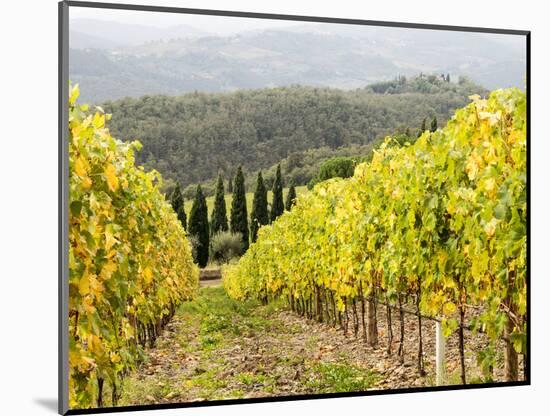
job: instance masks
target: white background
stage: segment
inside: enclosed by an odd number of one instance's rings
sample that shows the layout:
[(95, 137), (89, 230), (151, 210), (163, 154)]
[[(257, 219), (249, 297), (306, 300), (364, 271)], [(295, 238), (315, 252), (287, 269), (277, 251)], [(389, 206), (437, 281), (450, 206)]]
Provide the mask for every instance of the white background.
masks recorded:
[[(0, 415), (34, 415), (55, 414), (57, 390), (57, 26), (57, 5), (55, 0), (3, 1), (1, 12), (0, 167), (1, 192), (0, 205), (0, 298)], [(532, 31), (532, 133), (531, 137), (532, 301), (532, 386), (522, 387), (295, 402), (230, 406), (150, 412), (156, 415), (225, 415), (336, 414), (343, 412), (414, 415), (547, 414), (550, 389), (548, 307), (550, 288), (547, 263), (549, 205), (549, 124), (548, 105), (550, 98), (548, 84), (550, 66), (548, 48), (549, 34), (548, 13), (544, 1), (470, 0), (453, 1), (389, 0), (377, 1), (343, 0), (322, 2), (318, 0), (216, 0), (188, 1), (136, 0), (144, 4), (349, 18), (440, 24), (497, 27)]]

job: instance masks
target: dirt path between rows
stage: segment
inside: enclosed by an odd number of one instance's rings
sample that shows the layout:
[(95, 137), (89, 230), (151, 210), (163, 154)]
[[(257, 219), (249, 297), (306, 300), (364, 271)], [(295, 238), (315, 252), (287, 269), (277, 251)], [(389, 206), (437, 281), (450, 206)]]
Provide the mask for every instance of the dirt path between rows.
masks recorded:
[[(433, 385), (435, 377), (434, 323), (428, 320), (423, 323), (425, 368), (427, 373), (425, 377), (419, 377), (416, 367), (418, 328), (416, 318), (410, 315), (406, 319), (405, 362), (401, 364), (397, 356), (399, 325), (398, 313), (392, 314), (394, 339), (391, 357), (386, 354), (386, 327), (385, 308), (379, 308), (379, 347), (375, 349), (368, 347), (363, 340), (352, 335), (344, 336), (342, 331), (329, 325), (307, 320), (289, 311), (280, 304), (261, 305), (256, 302), (236, 302), (228, 298), (218, 280), (202, 281), (198, 299), (184, 304), (158, 340), (155, 348), (147, 351), (145, 363), (125, 382), (121, 405), (198, 401), (218, 399), (243, 398), (380, 389), (390, 389)], [(466, 362), (469, 383), (481, 381), (475, 354), (486, 342), (485, 336), (466, 333)], [(458, 384), (460, 380), (458, 349), (458, 336), (454, 333), (447, 341), (447, 384)], [(502, 357), (497, 357), (496, 380), (502, 381)]]
[(200, 280), (200, 287), (208, 287), (221, 286), (222, 282), (221, 279), (210, 279), (208, 280)]

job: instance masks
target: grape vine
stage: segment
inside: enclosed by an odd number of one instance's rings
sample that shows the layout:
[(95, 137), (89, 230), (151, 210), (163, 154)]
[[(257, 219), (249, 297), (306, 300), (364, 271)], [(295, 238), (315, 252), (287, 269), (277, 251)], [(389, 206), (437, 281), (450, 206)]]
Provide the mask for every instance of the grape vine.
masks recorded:
[[(526, 260), (527, 194), (526, 135), (526, 95), (518, 89), (496, 90), (486, 100), (474, 95), (471, 103), (458, 111), (443, 129), (424, 133), (415, 143), (401, 146), (389, 137), (375, 152), (371, 162), (358, 165), (352, 178), (331, 180), (318, 184), (313, 191), (298, 198), (296, 205), (273, 223), (260, 229), (257, 240), (237, 264), (224, 270), (224, 285), (231, 297), (238, 299), (256, 297), (266, 301), (274, 297), (286, 297), (292, 309), (310, 317), (333, 320), (348, 330), (348, 314), (353, 314), (354, 332), (358, 332), (360, 314), (364, 335), (372, 345), (376, 344), (375, 316), (377, 304), (400, 308), (403, 323), (402, 304), (413, 302), (420, 322), (422, 316), (441, 317), (446, 337), (459, 330), (462, 382), (466, 382), (464, 363), (464, 328), (482, 331), (490, 338), (490, 346), (479, 354), (478, 360), (486, 376), (490, 380), (498, 341), (504, 339), (506, 380), (518, 380), (518, 353), (526, 354), (527, 267)], [(423, 375), (422, 336), (419, 332), (418, 370)], [(464, 318), (469, 307), (476, 311), (475, 318), (467, 323)], [(369, 329), (365, 329), (365, 305), (368, 311)], [(400, 353), (404, 334), (401, 328)]]
[(69, 126), (70, 195), (69, 200), (69, 399), (71, 408), (102, 407), (104, 386), (109, 385), (112, 405), (116, 404), (122, 378), (138, 361), (143, 347), (148, 343), (152, 344), (159, 332), (175, 312), (175, 308), (181, 301), (193, 297), (198, 286), (198, 269), (193, 263), (189, 244), (185, 232), (170, 205), (159, 191), (160, 176), (156, 171), (147, 172), (135, 165), (134, 150), (139, 150), (140, 142), (124, 143), (113, 138), (105, 124), (110, 117), (98, 107), (92, 114), (85, 105), (77, 105), (78, 85), (70, 91)]

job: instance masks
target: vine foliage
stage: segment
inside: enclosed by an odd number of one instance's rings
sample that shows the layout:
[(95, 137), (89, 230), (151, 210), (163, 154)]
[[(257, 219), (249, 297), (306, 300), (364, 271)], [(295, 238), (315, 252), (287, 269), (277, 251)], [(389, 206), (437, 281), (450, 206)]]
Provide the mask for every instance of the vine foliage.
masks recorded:
[(77, 85), (70, 89), (69, 112), (69, 194), (69, 399), (71, 408), (85, 408), (103, 405), (104, 386), (109, 386), (113, 406), (119, 396), (122, 377), (137, 363), (144, 345), (153, 343), (157, 335), (174, 313), (179, 303), (194, 296), (198, 285), (198, 269), (192, 262), (191, 249), (184, 230), (174, 211), (159, 190), (161, 178), (157, 171), (146, 172), (135, 164), (134, 151), (140, 149), (140, 142), (124, 143), (112, 137), (105, 123), (110, 117), (98, 107), (91, 113), (87, 106), (75, 103), (80, 92)]
[[(526, 171), (526, 95), (517, 88), (493, 91), (486, 100), (472, 95), (470, 104), (458, 110), (444, 128), (423, 133), (414, 144), (400, 145), (390, 137), (375, 151), (371, 162), (358, 165), (352, 178), (332, 179), (319, 184), (310, 192), (299, 197), (293, 207), (271, 224), (260, 228), (257, 240), (235, 266), (227, 268), (224, 273), (224, 284), (231, 297), (239, 299), (285, 297), (294, 309), (304, 314), (344, 321), (349, 309), (356, 316), (356, 305), (375, 299), (394, 306), (413, 300), (419, 315), (442, 318), (445, 336), (465, 326), (464, 316), (469, 309), (477, 310), (469, 328), (485, 332), (491, 341), (486, 351), (480, 352), (479, 361), (489, 380), (496, 355), (490, 352), (501, 338), (506, 342), (506, 379), (517, 380), (517, 353), (526, 354), (527, 267), (526, 258), (527, 198)], [(419, 371), (423, 371), (420, 332)], [(355, 319), (356, 334), (359, 320)]]

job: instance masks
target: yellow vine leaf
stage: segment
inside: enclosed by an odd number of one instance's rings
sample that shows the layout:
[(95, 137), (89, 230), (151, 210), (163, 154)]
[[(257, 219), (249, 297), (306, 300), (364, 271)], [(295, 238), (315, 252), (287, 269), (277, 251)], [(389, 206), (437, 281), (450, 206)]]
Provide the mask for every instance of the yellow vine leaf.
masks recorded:
[(153, 278), (153, 273), (150, 267), (146, 267), (143, 271), (143, 275), (145, 280), (147, 284), (150, 284), (152, 282)]
[(87, 177), (87, 174), (86, 163), (82, 156), (79, 156), (75, 161), (74, 166), (74, 170), (77, 175), (81, 178), (83, 178)]
[(79, 293), (83, 296), (87, 295), (90, 291), (90, 287), (89, 274), (85, 273), (80, 279), (79, 284)]
[(77, 98), (78, 98), (79, 94), (79, 85), (77, 84), (76, 83), (70, 92), (69, 101), (70, 106), (74, 106)]
[(496, 226), (498, 222), (499, 221), (495, 218), (492, 218), (484, 227), (485, 232), (486, 232), (488, 237), (490, 238), (494, 236), (496, 230)]
[(474, 153), (472, 153), (467, 160), (465, 170), (468, 175), (469, 180), (474, 180), (478, 174), (479, 168), (477, 155)]
[(105, 231), (105, 247), (108, 252), (117, 242), (118, 242), (116, 238), (115, 239), (112, 233), (111, 228), (112, 227), (107, 227)]
[(104, 172), (107, 182), (109, 189), (113, 192), (117, 191), (119, 184), (118, 177), (117, 179), (116, 173), (116, 169), (112, 164), (108, 164), (105, 168)]
[(83, 187), (86, 189), (88, 189), (92, 187), (93, 183), (90, 177), (86, 176), (88, 177), (83, 178), (82, 183)]
[(447, 316), (452, 315), (456, 310), (457, 309), (455, 304), (452, 302), (446, 302), (443, 306), (443, 313)]
[(98, 112), (96, 114), (95, 112), (92, 122), (93, 126), (97, 129), (103, 128), (105, 124), (105, 115)]

